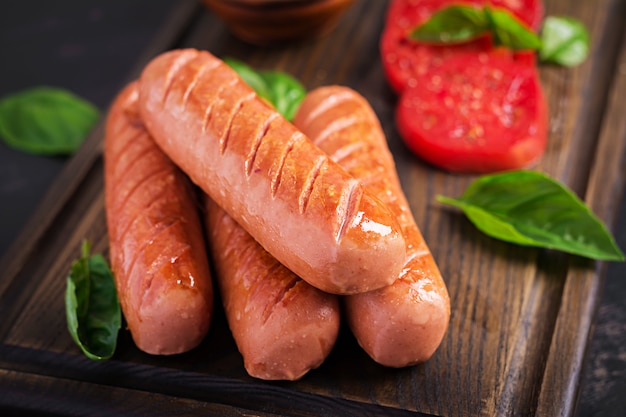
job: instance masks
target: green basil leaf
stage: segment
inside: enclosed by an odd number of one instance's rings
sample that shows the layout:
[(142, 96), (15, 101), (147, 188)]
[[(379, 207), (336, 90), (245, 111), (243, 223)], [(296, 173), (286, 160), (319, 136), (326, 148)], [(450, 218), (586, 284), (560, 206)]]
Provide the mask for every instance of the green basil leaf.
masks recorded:
[(47, 87), (37, 87), (8, 96), (0, 100), (0, 137), (10, 146), (16, 149), (36, 154), (54, 155), (59, 154), (71, 154), (78, 148), (91, 128), (98, 119), (99, 115), (98, 109), (88, 102), (63, 89)]
[(81, 258), (77, 260), (72, 264), (70, 273), (67, 279), (65, 298), (66, 314), (68, 329), (73, 339), (87, 357), (94, 360), (106, 360), (112, 356), (116, 348), (118, 332), (121, 326), (121, 311), (117, 295), (113, 276), (105, 259), (100, 254), (90, 255), (90, 246), (88, 242), (83, 242)]
[(495, 46), (503, 46), (517, 50), (538, 50), (541, 46), (541, 39), (527, 26), (507, 10), (503, 8), (486, 6), (482, 8), (464, 5), (452, 5), (441, 9), (433, 14), (428, 20), (411, 31), (409, 38), (427, 43), (450, 44), (467, 42), (489, 33), (491, 34)]
[(411, 31), (409, 35), (411, 39), (429, 43), (438, 43), (445, 44), (466, 42), (477, 38), (485, 34), (488, 29), (488, 24), (483, 9), (471, 6), (453, 5), (435, 12), (428, 20)]
[(484, 7), (484, 13), (493, 37), (494, 44), (498, 46), (505, 46), (514, 50), (536, 50), (540, 49), (542, 45), (541, 40), (537, 34), (507, 10), (502, 8), (496, 8)]
[(262, 73), (263, 78), (266, 82), (269, 92), (270, 100), (281, 114), (288, 120), (293, 120), (300, 104), (306, 95), (306, 90), (299, 81), (284, 73), (276, 71), (270, 71)]
[(239, 74), (241, 78), (253, 88), (259, 96), (263, 98), (276, 108), (287, 120), (291, 121), (306, 93), (304, 86), (296, 79), (285, 73), (278, 71), (257, 71), (240, 61), (230, 58), (225, 58), (224, 61)]
[(462, 209), (475, 226), (489, 236), (509, 242), (527, 246), (534, 246), (555, 249), (589, 258), (603, 260), (624, 261), (624, 255), (605, 226), (573, 192), (560, 183), (541, 173), (522, 170), (484, 176), (474, 181), (466, 190), (460, 198), (453, 198), (438, 196), (436, 200)]
[(540, 37), (534, 31), (505, 8), (485, 6), (481, 8), (465, 5), (452, 5), (443, 8), (434, 13), (427, 21), (419, 25), (410, 32), (409, 38), (421, 42), (439, 44), (451, 44), (467, 42), (489, 33), (492, 37), (494, 45), (507, 47), (516, 50), (530, 50), (539, 51), (540, 59), (545, 62), (550, 62), (572, 67), (579, 64), (585, 60), (589, 52), (589, 35), (583, 24), (577, 20), (567, 17), (547, 17), (544, 23)]
[(543, 45), (539, 54), (542, 61), (555, 63), (569, 67), (577, 65), (583, 62), (589, 54), (589, 35), (584, 25), (580, 22), (574, 19), (567, 17), (549, 17), (545, 19), (542, 29), (541, 36)]
[(261, 74), (242, 62), (231, 58), (225, 58), (224, 62), (237, 72), (242, 79), (256, 91), (259, 96), (269, 101), (271, 100), (269, 89), (266, 81)]

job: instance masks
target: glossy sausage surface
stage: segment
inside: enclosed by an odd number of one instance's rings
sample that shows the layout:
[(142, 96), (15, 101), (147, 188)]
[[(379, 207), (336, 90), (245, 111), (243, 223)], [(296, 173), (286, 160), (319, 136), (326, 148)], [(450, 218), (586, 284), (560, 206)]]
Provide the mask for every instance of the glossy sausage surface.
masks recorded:
[(201, 188), (278, 260), (315, 287), (335, 294), (353, 294), (380, 288), (391, 283), (401, 270), (405, 259), (405, 243), (395, 216), (384, 204), (364, 190), (360, 184), (312, 144), (310, 140), (258, 97), (251, 88), (227, 65), (206, 51), (185, 49), (168, 52), (157, 57), (146, 66), (140, 78), (140, 111), (149, 131), (166, 154)]
[(387, 142), (377, 117), (370, 105), (362, 96), (349, 88), (338, 86), (327, 86), (311, 91), (304, 100), (293, 122), (334, 160), (361, 182), (364, 187), (388, 205), (399, 220), (406, 243), (407, 260), (393, 284), (371, 292), (343, 297), (347, 320), (358, 342), (375, 361), (386, 366), (401, 367), (425, 361), (430, 358), (440, 344), (447, 329), (450, 316), (450, 304), (447, 289), (429, 249), (414, 219), (408, 202), (403, 192)]
[(123, 313), (134, 341), (141, 350), (151, 354), (177, 354), (194, 348), (202, 341), (209, 329), (213, 306), (213, 291), (202, 227), (198, 211), (199, 206), (190, 182), (180, 170), (162, 153), (143, 126), (137, 107), (137, 85), (133, 82), (121, 92), (113, 103), (107, 119), (104, 148), (105, 200), (111, 265)]
[(338, 297), (318, 290), (299, 278), (268, 253), (216, 203), (206, 196), (206, 225), (216, 278), (229, 327), (244, 361), (245, 368), (251, 376), (268, 380), (295, 380), (322, 364), (334, 346), (340, 325), (340, 311)]

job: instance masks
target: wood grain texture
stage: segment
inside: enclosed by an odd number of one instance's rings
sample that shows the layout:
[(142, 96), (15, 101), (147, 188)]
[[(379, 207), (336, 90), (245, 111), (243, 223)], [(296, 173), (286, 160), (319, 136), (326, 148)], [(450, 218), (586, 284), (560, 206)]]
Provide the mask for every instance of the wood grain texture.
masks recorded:
[[(66, 380), (61, 380), (47, 376), (0, 370), (0, 380), (11, 380), (10, 386), (6, 386), (0, 399), (0, 409), (4, 417), (26, 415), (70, 415), (109, 416), (132, 415), (184, 416), (203, 416), (212, 415), (226, 417), (254, 416), (254, 411), (218, 404), (212, 404), (200, 401), (131, 389)], [(263, 414), (270, 417), (279, 415), (271, 413)], [(159, 409), (158, 414), (154, 414), (155, 409)]]
[[(192, 410), (223, 411), (224, 415), (374, 415), (491, 416), (571, 416), (575, 409), (580, 371), (606, 265), (550, 251), (519, 247), (494, 240), (479, 233), (461, 213), (434, 202), (436, 194), (459, 196), (474, 177), (447, 174), (421, 162), (406, 149), (394, 127), (394, 106), (397, 98), (385, 82), (378, 54), (378, 43), (387, 2), (361, 1), (355, 4), (327, 37), (271, 48), (258, 48), (242, 43), (230, 35), (223, 24), (205, 10), (197, 10), (184, 1), (176, 21), (138, 63), (138, 71), (149, 57), (172, 47), (194, 47), (244, 60), (255, 68), (286, 70), (310, 88), (335, 83), (354, 87), (370, 101), (386, 133), (409, 203), (450, 290), (452, 310), (450, 329), (435, 356), (425, 364), (400, 370), (383, 368), (366, 357), (344, 326), (334, 350), (322, 366), (295, 383), (261, 382), (247, 376), (219, 308), (208, 337), (201, 346), (187, 354), (167, 358), (146, 356), (135, 348), (127, 333), (123, 331), (114, 360), (95, 364), (82, 356), (67, 334), (62, 296), (70, 263), (79, 255), (81, 239), (90, 238), (96, 251), (108, 253), (102, 191), (101, 128), (97, 128), (71, 162), (23, 234), (0, 264), (5, 279), (0, 280), (0, 386), (11, 386), (17, 400), (1, 404), (13, 408), (42, 403), (50, 396), (77, 390), (95, 401), (109, 395), (115, 405), (122, 400), (138, 414), (168, 415), (172, 408), (158, 406), (172, 401)], [(612, 227), (626, 179), (626, 127), (622, 109), (626, 108), (625, 50), (626, 0), (577, 1), (545, 0), (547, 13), (568, 15), (580, 19), (590, 28), (593, 44), (591, 58), (575, 69), (541, 66), (541, 77), (548, 97), (551, 125), (548, 150), (536, 169), (550, 174), (573, 188), (608, 225)], [(80, 414), (89, 412), (85, 402), (74, 403), (70, 397), (55, 404)], [(143, 405), (153, 399), (156, 409)]]
[[(605, 264), (595, 265), (595, 274), (591, 274), (589, 270), (592, 266), (583, 264), (578, 261), (572, 261), (564, 290), (557, 324), (554, 332), (548, 362), (559, 366), (546, 367), (542, 382), (541, 397), (537, 415), (570, 415), (574, 412), (578, 395), (581, 366), (586, 351), (595, 313), (604, 282)], [(605, 110), (601, 117), (601, 126), (590, 167), (590, 173), (584, 199), (593, 212), (605, 221), (609, 228), (613, 229), (620, 202), (624, 195), (626, 176), (626, 119), (624, 115), (624, 92), (626, 92), (626, 29), (623, 18), (613, 33), (619, 35), (610, 40), (603, 36), (598, 42), (605, 41), (622, 50), (616, 51), (616, 61), (612, 66), (608, 80)], [(609, 11), (618, 16), (626, 16), (626, 3), (622, 3)], [(551, 400), (554, 396), (571, 398), (571, 401), (559, 404)], [(569, 378), (562, 377), (570, 374)]]

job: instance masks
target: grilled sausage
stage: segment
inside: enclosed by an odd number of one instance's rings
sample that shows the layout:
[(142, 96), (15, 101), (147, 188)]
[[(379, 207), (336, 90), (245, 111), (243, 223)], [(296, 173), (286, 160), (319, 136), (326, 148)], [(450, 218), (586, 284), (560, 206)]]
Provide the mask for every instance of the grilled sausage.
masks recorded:
[(258, 97), (251, 88), (228, 66), (206, 51), (186, 49), (167, 52), (157, 57), (146, 66), (140, 78), (140, 112), (147, 127), (160, 147), (184, 172), (268, 251), (282, 263), (312, 285), (327, 292), (342, 294), (360, 293), (389, 285), (399, 273), (405, 260), (405, 243), (394, 215), (384, 204), (364, 190), (360, 184), (312, 144), (310, 140)]
[(187, 351), (197, 346), (208, 332), (213, 306), (213, 291), (206, 250), (196, 199), (191, 185), (182, 172), (162, 153), (143, 126), (137, 111), (137, 83), (132, 83), (121, 92), (113, 103), (107, 119), (104, 147), (105, 193), (106, 216), (110, 246), (110, 261), (122, 310), (135, 343), (142, 350), (151, 354), (174, 354)]
[(338, 296), (320, 291), (299, 278), (268, 253), (220, 207), (206, 196), (206, 225), (215, 273), (216, 282), (219, 288), (229, 327), (244, 361), (245, 368), (251, 376), (268, 380), (296, 380), (312, 369), (320, 366), (332, 349), (336, 340), (340, 322)]
[(406, 243), (407, 260), (393, 285), (367, 293), (343, 297), (347, 321), (358, 342), (375, 361), (385, 366), (402, 367), (425, 361), (433, 354), (440, 344), (448, 326), (450, 311), (449, 297), (447, 289), (429, 249), (416, 224), (403, 191), (395, 168), (395, 164), (376, 114), (364, 98), (349, 88), (337, 86), (317, 88), (307, 95), (294, 120), (294, 124), (310, 137), (316, 145), (326, 152), (352, 175), (361, 181), (362, 185), (390, 207), (399, 220)]

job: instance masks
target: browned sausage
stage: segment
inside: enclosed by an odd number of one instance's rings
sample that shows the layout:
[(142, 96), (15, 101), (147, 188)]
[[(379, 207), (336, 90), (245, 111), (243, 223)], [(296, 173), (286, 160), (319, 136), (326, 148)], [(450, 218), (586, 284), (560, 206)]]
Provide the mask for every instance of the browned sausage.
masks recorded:
[(119, 94), (112, 106), (107, 118), (104, 151), (106, 217), (110, 244), (110, 259), (121, 307), (135, 343), (143, 351), (153, 354), (175, 354), (190, 350), (201, 342), (209, 329), (213, 305), (213, 292), (204, 239), (196, 201), (191, 185), (187, 179), (159, 149), (144, 128), (137, 111), (137, 85), (133, 82)]
[(340, 294), (359, 293), (389, 285), (399, 273), (405, 261), (405, 244), (397, 220), (390, 210), (315, 146), (298, 130), (259, 98), (254, 92), (232, 69), (208, 52), (187, 49), (168, 52), (157, 57), (144, 69), (140, 81), (140, 112), (148, 129), (161, 148), (181, 169), (265, 248), (282, 263), (312, 285), (325, 291)]
[(245, 368), (251, 376), (268, 380), (295, 380), (322, 364), (334, 345), (339, 330), (340, 318), (338, 296), (318, 290), (299, 278), (268, 253), (220, 207), (207, 197), (207, 218), (206, 225), (216, 273), (216, 278), (230, 329), (244, 360)]
[(437, 266), (416, 224), (398, 178), (394, 161), (377, 117), (367, 101), (356, 92), (345, 87), (332, 86), (316, 89), (308, 94), (294, 119), (294, 123), (337, 162), (391, 208), (399, 220), (406, 242), (407, 260), (395, 283), (376, 291), (344, 297), (347, 320), (359, 343), (376, 362), (391, 367), (401, 367), (428, 360), (439, 346), (446, 331), (450, 315), (449, 294)]

